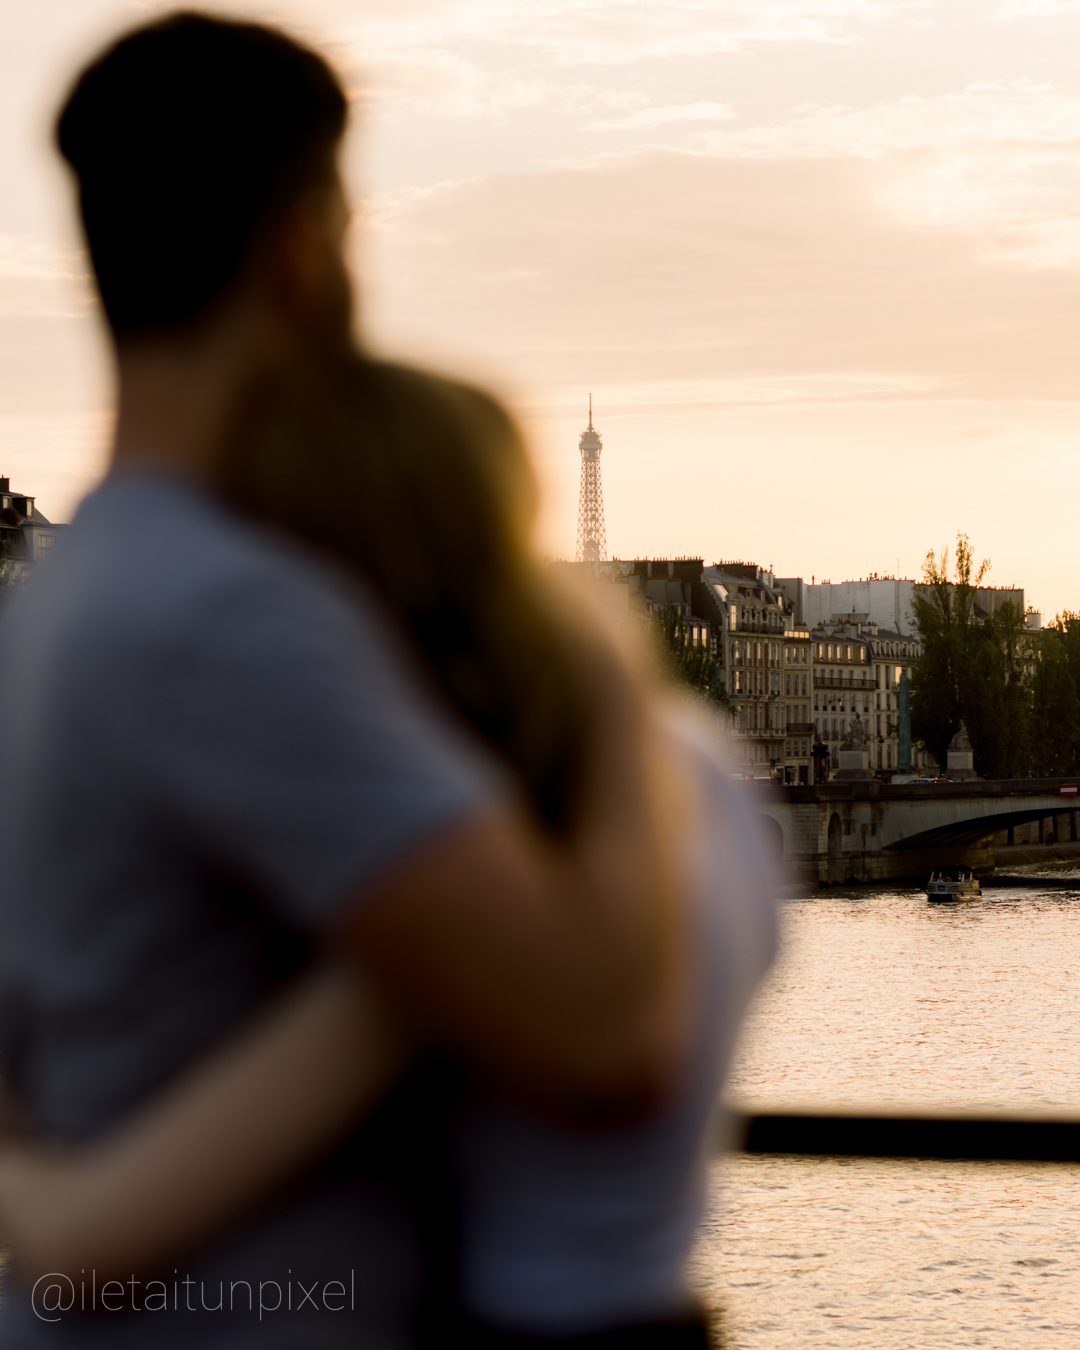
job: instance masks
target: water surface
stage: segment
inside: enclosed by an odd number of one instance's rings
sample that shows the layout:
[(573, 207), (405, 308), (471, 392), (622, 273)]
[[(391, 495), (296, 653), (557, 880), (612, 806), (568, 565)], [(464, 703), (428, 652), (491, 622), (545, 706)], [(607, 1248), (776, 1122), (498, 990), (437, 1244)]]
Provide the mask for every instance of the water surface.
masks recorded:
[[(930, 906), (919, 890), (822, 892), (786, 905), (784, 952), (749, 1018), (730, 1093), (740, 1104), (781, 1107), (1031, 1109), (1080, 1113), (1080, 872), (1075, 890), (1004, 889), (959, 906)], [(728, 1338), (733, 1347), (847, 1346), (913, 1350), (960, 1346), (1028, 1347), (1080, 1345), (1080, 1168), (1034, 1164), (956, 1164), (866, 1160), (737, 1158), (714, 1168), (713, 1202), (695, 1254), (694, 1277), (709, 1302), (724, 1306)], [(1074, 873), (1045, 869), (1058, 880)]]

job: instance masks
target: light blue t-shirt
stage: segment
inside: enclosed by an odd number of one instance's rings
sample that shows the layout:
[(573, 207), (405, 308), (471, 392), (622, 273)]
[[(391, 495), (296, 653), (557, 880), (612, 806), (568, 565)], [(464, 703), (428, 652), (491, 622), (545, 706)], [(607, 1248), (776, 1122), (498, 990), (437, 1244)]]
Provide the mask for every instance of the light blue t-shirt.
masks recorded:
[[(300, 964), (338, 910), (385, 864), (499, 793), (498, 776), (413, 673), (376, 606), (360, 587), (285, 540), (240, 519), (197, 489), (161, 475), (115, 475), (85, 501), (58, 550), (4, 608), (0, 680), (6, 768), (0, 782), (0, 1039), (6, 1075), (46, 1138), (84, 1141), (108, 1129), (260, 1005)], [(5, 1288), (0, 1346), (356, 1347), (396, 1350), (407, 1342), (416, 1278), (411, 1226), (391, 1188), (343, 1164), (262, 1222), (178, 1275), (162, 1309), (135, 1288), (92, 1317), (76, 1315), (91, 1289), (37, 1294)]]

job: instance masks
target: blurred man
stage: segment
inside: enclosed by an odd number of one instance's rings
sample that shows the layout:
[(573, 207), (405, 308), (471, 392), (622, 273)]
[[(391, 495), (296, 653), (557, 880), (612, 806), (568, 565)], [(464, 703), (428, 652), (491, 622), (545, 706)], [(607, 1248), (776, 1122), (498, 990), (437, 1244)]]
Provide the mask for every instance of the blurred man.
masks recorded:
[[(215, 459), (251, 392), (311, 361), (333, 361), (350, 343), (350, 291), (343, 246), (349, 216), (335, 161), (346, 123), (347, 101), (325, 62), (279, 33), (257, 26), (180, 13), (127, 35), (83, 72), (61, 114), (57, 138), (78, 182), (82, 221), (116, 356), (119, 407), (108, 479), (82, 504), (59, 556), (33, 578), (10, 613), (0, 681), (13, 774), (0, 785), (2, 1025), (7, 1086), (41, 1137), (69, 1142), (99, 1137), (258, 1007), (326, 941), (351, 951), (417, 1019), (490, 1074), (562, 1107), (623, 1105), (662, 1097), (676, 1059), (674, 916), (640, 766), (646, 728), (631, 685), (612, 681), (594, 808), (575, 851), (557, 855), (538, 840), (496, 770), (432, 702), (369, 600), (322, 563), (230, 512), (211, 492)], [(95, 1276), (5, 1290), (0, 1345), (401, 1346), (409, 1343), (416, 1288), (414, 1241), (400, 1197), (365, 1170), (362, 1147), (190, 1270), (101, 1289)]]

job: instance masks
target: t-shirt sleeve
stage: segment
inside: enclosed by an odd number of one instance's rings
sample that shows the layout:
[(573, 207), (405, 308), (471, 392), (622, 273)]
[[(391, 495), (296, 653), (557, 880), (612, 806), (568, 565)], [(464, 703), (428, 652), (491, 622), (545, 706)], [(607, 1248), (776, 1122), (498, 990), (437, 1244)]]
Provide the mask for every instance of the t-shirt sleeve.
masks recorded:
[(202, 610), (194, 634), (148, 646), (154, 657), (130, 695), (142, 705), (136, 771), (154, 794), (149, 807), (179, 835), (177, 847), (205, 850), (209, 859), (237, 873), (294, 922), (317, 926), (378, 871), (441, 828), (496, 801), (507, 789), (499, 771), (416, 674), (374, 604), (358, 593), (298, 570), (296, 575), (260, 574), (244, 577)]

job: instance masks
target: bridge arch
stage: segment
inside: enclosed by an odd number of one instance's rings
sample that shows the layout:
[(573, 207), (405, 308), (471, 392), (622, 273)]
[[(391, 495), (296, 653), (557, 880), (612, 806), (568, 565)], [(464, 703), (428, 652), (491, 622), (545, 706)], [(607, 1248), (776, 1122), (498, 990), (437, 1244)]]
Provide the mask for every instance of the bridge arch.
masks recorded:
[(887, 830), (883, 844), (884, 848), (905, 850), (944, 846), (950, 844), (964, 845), (974, 843), (995, 832), (1020, 825), (1070, 814), (1070, 803), (1051, 800), (1030, 809), (1008, 809), (995, 812), (988, 811), (955, 819), (941, 824), (931, 825), (929, 820), (895, 822), (892, 830)]
[(762, 835), (765, 845), (777, 860), (781, 860), (784, 856), (785, 844), (784, 830), (780, 822), (773, 816), (762, 813), (759, 818)]

